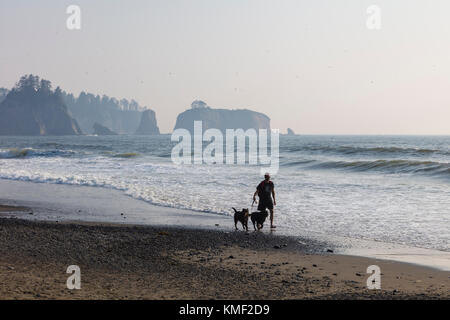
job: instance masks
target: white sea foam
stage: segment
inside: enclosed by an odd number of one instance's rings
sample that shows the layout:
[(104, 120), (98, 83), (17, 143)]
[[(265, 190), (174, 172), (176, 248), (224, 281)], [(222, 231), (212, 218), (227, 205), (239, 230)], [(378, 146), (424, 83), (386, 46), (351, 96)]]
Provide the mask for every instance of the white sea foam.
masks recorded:
[[(344, 168), (330, 167), (314, 168), (318, 163), (349, 162), (361, 162), (365, 164), (380, 160), (390, 163), (405, 165), (401, 160), (416, 162), (418, 167), (430, 163), (448, 163), (447, 151), (439, 142), (429, 146), (421, 144), (387, 148), (389, 157), (379, 159), (381, 154), (373, 154), (377, 149), (369, 144), (365, 147), (357, 146), (361, 154), (348, 153), (336, 155), (336, 151), (343, 148), (325, 148), (331, 142), (314, 138), (314, 143), (302, 141), (300, 136), (293, 141), (281, 139), (281, 169), (274, 179), (277, 194), (276, 223), (291, 234), (314, 231), (343, 236), (376, 240), (450, 251), (450, 221), (448, 189), (449, 181), (418, 173), (380, 170), (348, 170)], [(208, 212), (223, 215), (232, 215), (231, 207), (250, 207), (252, 195), (260, 178), (258, 166), (200, 165), (174, 165), (167, 156), (170, 152), (169, 137), (146, 140), (130, 137), (105, 138), (101, 137), (84, 137), (80, 138), (60, 138), (55, 142), (50, 138), (33, 140), (29, 138), (16, 142), (19, 148), (0, 142), (0, 178), (47, 183), (82, 185), (117, 189), (134, 198), (158, 205)], [(358, 138), (348, 138), (344, 144), (358, 144)], [(430, 150), (434, 151), (417, 153), (413, 150)], [(326, 149), (318, 154), (316, 149)], [(406, 155), (401, 153), (402, 148), (406, 150)], [(10, 153), (12, 149), (20, 151)]]

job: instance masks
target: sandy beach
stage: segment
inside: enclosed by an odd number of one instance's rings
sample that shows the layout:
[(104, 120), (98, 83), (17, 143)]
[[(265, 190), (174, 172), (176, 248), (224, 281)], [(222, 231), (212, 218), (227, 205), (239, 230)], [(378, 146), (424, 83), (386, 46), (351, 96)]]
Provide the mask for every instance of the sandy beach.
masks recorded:
[[(404, 263), (333, 254), (322, 243), (298, 238), (272, 235), (267, 232), (251, 232), (195, 229), (191, 228), (161, 227), (72, 222), (42, 222), (2, 217), (0, 221), (0, 299), (450, 299), (450, 276), (449, 272)], [(65, 271), (69, 265), (78, 265), (81, 270), (81, 290), (70, 290), (65, 286), (68, 275)], [(368, 290), (365, 284), (369, 275), (365, 272), (369, 265), (378, 265), (381, 269), (381, 290)], [(28, 209), (0, 206), (0, 215), (6, 212), (22, 211)]]
[[(450, 98), (448, 86), (450, 48), (448, 44), (450, 1), (354, 1), (188, 1), (25, 1), (1, 0), (0, 13), (2, 42), (0, 84), (0, 300), (146, 300), (145, 315), (158, 314), (150, 305), (185, 304), (178, 308), (162, 308), (165, 318), (216, 316), (281, 318), (279, 310), (305, 317), (303, 305), (324, 302), (345, 306), (344, 300), (450, 300)], [(237, 306), (232, 313), (199, 305), (206, 300), (215, 300), (210, 304)], [(344, 318), (382, 310), (372, 306), (361, 312), (347, 306)], [(337, 315), (336, 308), (313, 307), (313, 318), (325, 310)], [(255, 310), (261, 299), (271, 308), (264, 313)]]

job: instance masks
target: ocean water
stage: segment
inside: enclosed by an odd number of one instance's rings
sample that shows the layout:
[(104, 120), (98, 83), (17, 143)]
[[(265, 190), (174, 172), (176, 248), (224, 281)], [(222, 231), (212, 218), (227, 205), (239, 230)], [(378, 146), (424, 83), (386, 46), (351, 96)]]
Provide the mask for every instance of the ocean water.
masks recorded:
[[(358, 239), (373, 240), (450, 252), (450, 136), (280, 136), (280, 168), (278, 174), (273, 177), (277, 198), (275, 221), (279, 228), (291, 234), (301, 234), (312, 232)], [(155, 136), (131, 136), (17, 137), (0, 137), (0, 179), (5, 179), (56, 184), (81, 185), (118, 190), (131, 197), (157, 205), (232, 217), (231, 207), (250, 208), (253, 193), (261, 178), (259, 165), (174, 165), (171, 160), (171, 151), (175, 143), (170, 142), (170, 135)]]

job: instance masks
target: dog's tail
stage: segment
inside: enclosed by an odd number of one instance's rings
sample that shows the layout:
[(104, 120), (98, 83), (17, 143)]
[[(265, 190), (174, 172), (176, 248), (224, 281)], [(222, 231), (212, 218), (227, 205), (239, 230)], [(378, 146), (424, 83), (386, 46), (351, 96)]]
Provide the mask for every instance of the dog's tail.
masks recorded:
[(233, 206), (232, 208), (235, 212), (236, 214), (238, 212)]

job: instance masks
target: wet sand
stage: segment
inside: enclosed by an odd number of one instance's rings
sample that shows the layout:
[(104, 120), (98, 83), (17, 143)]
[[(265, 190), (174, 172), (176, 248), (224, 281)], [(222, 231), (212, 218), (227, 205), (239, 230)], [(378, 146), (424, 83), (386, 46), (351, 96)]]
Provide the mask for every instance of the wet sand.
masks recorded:
[(29, 208), (21, 206), (14, 206), (4, 205), (0, 205), (0, 213), (6, 213), (23, 212), (30, 212), (33, 211)]
[[(158, 227), (71, 222), (65, 223), (29, 221), (13, 218), (0, 218), (0, 299), (450, 299), (450, 273), (410, 264), (326, 253), (328, 245), (306, 239), (278, 236), (262, 232), (223, 231), (186, 228)], [(81, 290), (70, 290), (65, 286), (68, 275), (65, 271), (69, 265), (78, 265), (81, 270)], [(381, 269), (381, 290), (368, 290), (366, 286), (368, 275), (365, 271), (369, 265), (378, 265)], [(0, 211), (8, 211), (6, 207), (0, 205)]]

